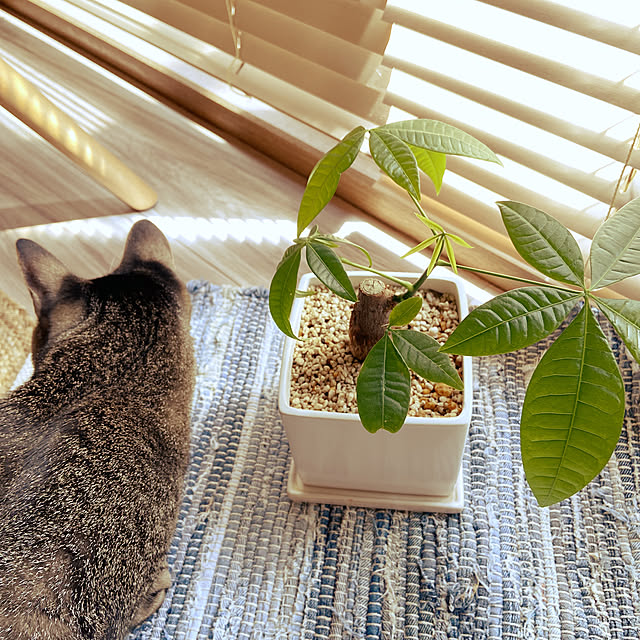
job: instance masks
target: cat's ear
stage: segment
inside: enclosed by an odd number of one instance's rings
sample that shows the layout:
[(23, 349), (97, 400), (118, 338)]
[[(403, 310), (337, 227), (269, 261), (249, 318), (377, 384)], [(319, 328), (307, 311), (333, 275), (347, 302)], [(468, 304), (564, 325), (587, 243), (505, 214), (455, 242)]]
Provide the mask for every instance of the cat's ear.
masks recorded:
[(123, 257), (117, 271), (128, 270), (136, 261), (156, 261), (171, 269), (175, 268), (173, 257), (168, 241), (161, 231), (152, 223), (148, 220), (142, 220), (135, 223), (128, 234)]
[(27, 239), (19, 239), (16, 243), (18, 260), (33, 301), (36, 314), (40, 316), (43, 309), (49, 308), (56, 299), (65, 278), (71, 275), (69, 271), (62, 262), (37, 243)]

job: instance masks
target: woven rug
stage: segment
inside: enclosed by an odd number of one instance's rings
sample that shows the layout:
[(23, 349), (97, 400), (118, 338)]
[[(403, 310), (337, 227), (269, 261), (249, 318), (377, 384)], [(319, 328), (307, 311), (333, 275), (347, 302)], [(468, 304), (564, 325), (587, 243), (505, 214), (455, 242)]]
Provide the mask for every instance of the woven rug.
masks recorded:
[(23, 364), (30, 347), (31, 333), (35, 323), (31, 316), (25, 310), (0, 291), (0, 394), (4, 392), (9, 388)]
[(524, 480), (519, 457), (519, 407), (524, 397), (524, 374), (542, 353), (542, 344), (507, 356), (475, 359), (475, 409), (464, 460), (466, 503), (462, 514), (449, 515), (292, 503), (285, 497), (290, 455), (277, 412), (277, 381), (282, 339), (268, 318), (267, 291), (191, 283), (198, 376), (194, 401), (192, 459), (180, 521), (168, 558), (175, 582), (159, 612), (135, 631), (130, 639), (375, 639), (510, 639), (638, 638), (640, 631), (640, 513), (637, 497), (640, 480), (640, 439), (637, 413), (639, 381), (625, 352), (613, 338), (631, 401), (622, 437), (610, 464), (589, 487), (573, 498), (546, 510), (538, 507)]

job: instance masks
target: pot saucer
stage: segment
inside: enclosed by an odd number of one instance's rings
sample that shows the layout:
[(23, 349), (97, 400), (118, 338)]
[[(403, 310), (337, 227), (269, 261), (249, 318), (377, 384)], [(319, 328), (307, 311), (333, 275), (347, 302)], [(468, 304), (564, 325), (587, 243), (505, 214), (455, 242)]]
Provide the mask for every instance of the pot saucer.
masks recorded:
[(464, 495), (462, 469), (451, 494), (444, 496), (419, 495), (372, 491), (345, 489), (307, 485), (303, 483), (295, 468), (295, 464), (292, 460), (287, 483), (287, 492), (290, 499), (296, 502), (305, 502), (322, 503), (375, 508), (383, 508), (425, 512), (460, 513), (464, 506)]

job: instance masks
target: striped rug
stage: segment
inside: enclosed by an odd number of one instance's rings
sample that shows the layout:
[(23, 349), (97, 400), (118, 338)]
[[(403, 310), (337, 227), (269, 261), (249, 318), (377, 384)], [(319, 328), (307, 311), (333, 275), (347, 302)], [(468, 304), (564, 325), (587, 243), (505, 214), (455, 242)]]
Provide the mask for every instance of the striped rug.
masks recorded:
[(277, 412), (277, 381), (282, 339), (268, 318), (266, 290), (214, 286), (197, 282), (190, 285), (193, 302), (193, 328), (198, 364), (197, 390), (194, 398), (192, 460), (179, 524), (169, 556), (174, 583), (160, 611), (131, 635), (131, 640), (340, 639), (573, 639), (638, 638), (640, 634), (640, 510), (637, 493), (640, 485), (639, 379), (625, 351), (611, 335), (624, 375), (629, 401), (625, 427), (614, 457), (599, 477), (577, 496), (551, 508), (540, 509), (525, 483), (519, 458), (519, 408), (524, 396), (524, 377), (542, 352), (543, 344), (509, 355), (475, 360), (475, 409), (464, 460), (466, 505), (462, 513), (451, 515), (291, 503), (285, 495), (290, 456)]

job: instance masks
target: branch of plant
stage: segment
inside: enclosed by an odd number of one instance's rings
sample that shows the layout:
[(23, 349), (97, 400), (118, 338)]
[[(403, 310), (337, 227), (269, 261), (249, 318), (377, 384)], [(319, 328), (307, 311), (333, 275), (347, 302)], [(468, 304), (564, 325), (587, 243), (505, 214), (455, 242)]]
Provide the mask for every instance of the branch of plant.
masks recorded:
[[(456, 266), (460, 269), (475, 273), (492, 277), (496, 277), (537, 286), (544, 286), (567, 292), (575, 292), (577, 289), (551, 283), (538, 281), (507, 274), (500, 273), (478, 268), (470, 267), (459, 264)], [(444, 266), (449, 267), (451, 266), (449, 262), (445, 260), (438, 260), (438, 266)]]
[(411, 198), (421, 215), (423, 215), (425, 218), (429, 219), (429, 217), (424, 210), (421, 205), (419, 200), (412, 194), (408, 192), (407, 192)]
[[(574, 289), (550, 283), (546, 283), (510, 275), (457, 264), (457, 268), (487, 276), (497, 277), (527, 284), (539, 286), (546, 286), (564, 291), (574, 291)], [(421, 275), (400, 299), (405, 299), (414, 295), (424, 283), (428, 276), (428, 267)], [(428, 217), (417, 198), (413, 194), (409, 193), (411, 198), (421, 215), (428, 219)], [(445, 266), (451, 269), (451, 262), (442, 259), (437, 262), (437, 266)], [(435, 236), (435, 230), (431, 231)]]
[[(407, 282), (397, 283), (406, 288), (406, 292), (403, 294), (394, 296), (394, 301), (398, 302), (411, 297), (415, 294), (426, 280), (428, 276), (428, 267), (413, 284)], [(413, 201), (419, 212), (426, 218), (428, 218), (418, 199), (414, 195), (409, 192), (407, 192)], [(435, 232), (432, 228), (432, 232), (435, 236)]]
[[(430, 273), (430, 264), (423, 272), (419, 278), (412, 284), (402, 296), (397, 296), (394, 298), (398, 301), (412, 297), (422, 286), (427, 279)], [(408, 193), (415, 205), (421, 215), (428, 220), (430, 220), (426, 213), (422, 207), (419, 200), (412, 194), (409, 191)], [(435, 230), (431, 229), (433, 235), (437, 235)]]

